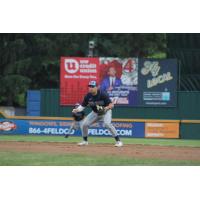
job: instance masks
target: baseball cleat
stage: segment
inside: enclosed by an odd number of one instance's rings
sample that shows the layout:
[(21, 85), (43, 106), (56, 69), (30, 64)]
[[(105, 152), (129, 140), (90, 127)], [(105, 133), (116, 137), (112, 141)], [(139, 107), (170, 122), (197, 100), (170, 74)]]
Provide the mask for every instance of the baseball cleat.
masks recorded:
[(122, 147), (123, 145), (124, 144), (120, 141), (117, 141), (115, 145), (115, 147)]
[(79, 143), (78, 142), (78, 146), (84, 146), (88, 145), (88, 141), (83, 141)]

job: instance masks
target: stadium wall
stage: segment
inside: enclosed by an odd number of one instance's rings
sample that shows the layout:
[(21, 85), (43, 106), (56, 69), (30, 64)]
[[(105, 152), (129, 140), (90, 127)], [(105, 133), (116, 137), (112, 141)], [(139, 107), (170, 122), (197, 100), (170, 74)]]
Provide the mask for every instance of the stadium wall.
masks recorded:
[[(132, 119), (138, 118), (143, 119), (175, 119), (179, 120), (184, 119), (189, 119), (191, 120), (196, 119), (200, 119), (199, 112), (200, 114), (200, 108), (199, 104), (200, 100), (200, 92), (193, 92), (180, 91), (178, 94), (178, 100), (177, 107), (164, 108), (164, 107), (153, 108), (143, 107), (136, 107), (116, 106), (113, 112), (113, 118)], [(59, 89), (42, 89), (41, 92), (41, 116), (54, 116), (67, 117), (71, 117), (72, 106), (60, 106), (59, 101)], [(86, 110), (87, 113), (90, 110)]]
[[(69, 129), (72, 122), (72, 118), (56, 117), (50, 117), (18, 116), (7, 116), (4, 112), (0, 120), (0, 135), (30, 135), (28, 134), (35, 135), (60, 135), (69, 134), (75, 136), (81, 136), (82, 134), (80, 130), (74, 130), (69, 133)], [(180, 136), (179, 125), (180, 127), (180, 120), (162, 120), (156, 119), (152, 120), (138, 119), (113, 119), (113, 124), (116, 128), (117, 132), (121, 137), (140, 138), (179, 138)], [(111, 136), (111, 133), (106, 129), (102, 123), (96, 123), (89, 127), (88, 134), (91, 136)]]
[[(135, 119), (156, 119), (177, 120), (181, 120), (180, 127), (180, 137), (183, 139), (200, 139), (200, 115), (199, 117), (200, 109), (199, 103), (200, 101), (200, 92), (196, 92), (178, 91), (178, 98), (177, 107), (164, 108), (160, 107), (161, 108), (128, 107), (124, 107), (116, 106), (113, 112), (113, 119), (118, 118), (126, 120)], [(72, 106), (59, 106), (59, 89), (42, 89), (41, 92), (41, 116), (55, 116), (70, 117), (71, 115)], [(86, 114), (90, 111), (86, 109)]]

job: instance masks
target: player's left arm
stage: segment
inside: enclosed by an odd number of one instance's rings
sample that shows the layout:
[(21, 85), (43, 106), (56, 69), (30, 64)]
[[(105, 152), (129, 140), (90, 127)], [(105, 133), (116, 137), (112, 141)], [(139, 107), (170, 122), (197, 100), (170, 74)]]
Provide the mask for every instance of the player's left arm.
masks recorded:
[(113, 109), (114, 105), (112, 102), (110, 103), (109, 104), (109, 105), (104, 108), (105, 110), (106, 111), (112, 109)]

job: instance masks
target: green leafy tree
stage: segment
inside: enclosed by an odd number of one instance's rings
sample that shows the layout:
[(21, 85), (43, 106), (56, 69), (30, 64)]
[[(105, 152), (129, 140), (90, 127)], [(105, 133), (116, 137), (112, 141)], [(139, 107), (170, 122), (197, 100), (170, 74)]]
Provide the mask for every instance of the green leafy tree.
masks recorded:
[(0, 58), (1, 56), (0, 65), (0, 75), (0, 92), (1, 98), (0, 100), (6, 104), (7, 105), (12, 106), (15, 102), (16, 97), (17, 95), (25, 92), (28, 88), (31, 80), (22, 73), (24, 67), (25, 67), (26, 63), (24, 59), (26, 57), (24, 57), (26, 46), (25, 42), (17, 35), (2, 34), (0, 40), (1, 40), (0, 45), (1, 45)]
[(91, 40), (95, 40), (97, 47), (96, 45), (95, 56), (100, 56), (133, 57), (164, 57), (165, 55), (166, 43), (165, 34), (109, 34), (97, 33), (77, 34), (70, 33), (72, 34), (0, 34), (0, 105), (19, 105), (19, 96), (24, 95), (28, 89), (55, 88), (59, 87), (59, 64), (61, 56), (79, 56), (83, 57), (88, 55), (88, 42)]

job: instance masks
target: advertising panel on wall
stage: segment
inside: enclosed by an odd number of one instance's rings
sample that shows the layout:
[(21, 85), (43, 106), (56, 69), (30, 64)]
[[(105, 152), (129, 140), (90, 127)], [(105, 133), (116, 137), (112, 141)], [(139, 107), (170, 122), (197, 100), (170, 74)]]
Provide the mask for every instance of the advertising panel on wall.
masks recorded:
[(106, 91), (110, 97), (112, 101), (116, 104), (124, 105), (137, 106), (138, 74), (138, 58), (127, 58), (123, 59), (119, 58), (91, 58), (69, 57), (61, 57), (60, 72), (60, 105), (73, 105), (77, 103), (77, 102), (81, 103), (84, 96), (88, 91), (87, 85), (90, 80), (96, 80), (99, 85), (99, 89)]
[[(18, 119), (0, 119), (0, 134), (22, 134), (43, 135), (63, 135), (68, 134), (69, 129), (72, 121), (68, 120), (36, 120), (22, 119), (24, 120)], [(113, 124), (116, 128), (117, 132), (121, 137), (125, 137), (144, 138), (145, 132), (145, 126), (144, 122), (113, 122)], [(89, 135), (94, 136), (112, 136), (110, 132), (104, 127), (102, 123), (96, 123), (89, 128), (88, 133)], [(74, 136), (81, 136), (81, 131), (79, 130), (73, 130), (70, 134)]]
[(146, 121), (145, 126), (145, 137), (148, 138), (179, 138), (179, 123), (167, 123), (155, 122), (147, 123)]
[(95, 80), (99, 83), (99, 59), (97, 58), (91, 58), (69, 57), (61, 57), (60, 68), (60, 105), (74, 105), (79, 102), (79, 103), (82, 102), (84, 95), (87, 93), (88, 89), (87, 87), (90, 80)]
[(96, 80), (99, 85), (99, 89), (106, 91), (113, 102), (118, 105), (135, 106), (145, 106), (152, 107), (157, 106), (161, 107), (166, 106), (176, 106), (177, 74), (177, 61), (174, 59), (149, 59), (127, 58), (100, 57), (92, 58), (67, 57), (61, 57), (60, 72), (60, 105), (73, 105), (78, 102), (81, 103), (85, 95), (88, 91), (87, 85), (90, 80)]
[(138, 87), (139, 93), (139, 101), (140, 106), (157, 107), (165, 107), (163, 106), (175, 107), (177, 104), (177, 68), (178, 70), (177, 64), (177, 60), (175, 59), (164, 59), (160, 60), (156, 59), (139, 59), (139, 89)]
[(138, 86), (138, 59), (136, 58), (109, 58), (101, 57), (100, 59), (99, 57), (100, 63), (100, 68), (101, 70), (99, 75), (100, 77), (100, 89), (106, 91), (111, 99), (116, 103), (114, 104), (122, 105), (137, 106), (138, 104), (137, 100)]

